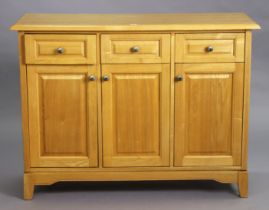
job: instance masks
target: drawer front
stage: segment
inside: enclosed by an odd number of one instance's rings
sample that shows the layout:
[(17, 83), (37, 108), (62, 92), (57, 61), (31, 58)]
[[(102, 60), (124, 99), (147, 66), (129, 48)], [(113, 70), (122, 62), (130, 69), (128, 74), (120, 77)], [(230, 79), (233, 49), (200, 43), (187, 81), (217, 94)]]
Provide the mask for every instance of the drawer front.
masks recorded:
[(66, 35), (44, 34), (37, 34), (35, 35), (29, 34), (25, 36), (25, 40), (26, 62), (28, 64), (96, 64), (96, 35)]
[(101, 36), (101, 55), (102, 63), (170, 63), (170, 34), (105, 34)]
[(213, 33), (211, 34), (176, 34), (176, 57), (175, 59), (177, 63), (185, 63), (192, 62), (190, 63), (209, 62), (244, 62), (244, 39), (245, 41), (244, 33)]

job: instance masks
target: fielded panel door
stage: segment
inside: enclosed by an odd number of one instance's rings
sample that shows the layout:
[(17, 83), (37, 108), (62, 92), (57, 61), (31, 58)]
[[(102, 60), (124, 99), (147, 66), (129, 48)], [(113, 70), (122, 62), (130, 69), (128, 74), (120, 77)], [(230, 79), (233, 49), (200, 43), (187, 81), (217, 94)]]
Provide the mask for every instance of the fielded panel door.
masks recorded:
[(242, 124), (243, 98), (243, 76), (244, 70), (243, 63), (221, 63), (217, 64), (212, 63), (208, 64), (177, 64), (176, 67), (175, 88), (175, 166), (239, 166), (241, 163), (241, 146)]
[(91, 74), (95, 75), (95, 68), (90, 66), (66, 66), (28, 65), (28, 74), (29, 108), (29, 115), (31, 167), (97, 167), (97, 107), (96, 100), (97, 96), (96, 89), (96, 81), (89, 81), (88, 78)]
[(169, 166), (169, 128), (170, 72), (168, 64), (132, 64), (119, 65), (102, 65), (102, 106), (103, 128), (103, 163), (105, 167), (164, 166)]

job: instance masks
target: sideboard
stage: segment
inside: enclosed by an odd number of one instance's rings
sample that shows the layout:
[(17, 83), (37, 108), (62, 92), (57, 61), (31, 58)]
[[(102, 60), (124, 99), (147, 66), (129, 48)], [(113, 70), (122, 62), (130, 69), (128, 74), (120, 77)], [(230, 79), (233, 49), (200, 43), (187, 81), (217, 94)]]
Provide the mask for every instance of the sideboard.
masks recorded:
[(233, 183), (238, 185), (240, 197), (248, 197), (248, 173), (247, 166), (248, 126), (251, 62), (251, 44), (252, 30), (261, 28), (244, 13), (194, 13), (189, 14), (26, 14), (10, 29), (18, 31), (24, 156), (24, 199), (32, 199), (35, 185), (49, 185), (61, 181), (127, 181), (150, 180), (213, 180), (223, 183)]

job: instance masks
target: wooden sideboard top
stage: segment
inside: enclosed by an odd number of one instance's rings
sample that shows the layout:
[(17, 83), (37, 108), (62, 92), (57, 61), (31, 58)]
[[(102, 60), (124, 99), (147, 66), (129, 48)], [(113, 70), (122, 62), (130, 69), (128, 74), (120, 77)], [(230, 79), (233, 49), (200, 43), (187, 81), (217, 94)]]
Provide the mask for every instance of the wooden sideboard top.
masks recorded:
[(180, 14), (26, 14), (19, 19), (11, 28), (11, 30), (24, 31), (158, 31), (181, 30), (245, 30), (260, 29), (260, 26), (248, 16), (243, 13), (182, 13)]

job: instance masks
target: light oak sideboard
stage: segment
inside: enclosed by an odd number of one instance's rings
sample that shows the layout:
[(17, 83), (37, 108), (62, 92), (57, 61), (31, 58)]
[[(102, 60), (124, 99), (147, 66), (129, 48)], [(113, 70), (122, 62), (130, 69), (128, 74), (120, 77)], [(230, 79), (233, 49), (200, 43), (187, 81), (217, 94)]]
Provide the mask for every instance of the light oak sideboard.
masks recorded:
[(260, 29), (259, 25), (242, 13), (198, 13), (196, 14), (58, 14), (26, 14), (10, 29), (18, 31), (20, 62), (20, 72), (24, 153), (24, 199), (32, 199), (35, 185), (49, 185), (61, 181), (123, 181), (152, 180), (213, 180), (224, 183), (233, 183), (238, 185), (240, 197), (248, 197), (247, 147), (248, 143), (248, 121), (250, 86), (251, 50), (251, 34), (253, 29)]

